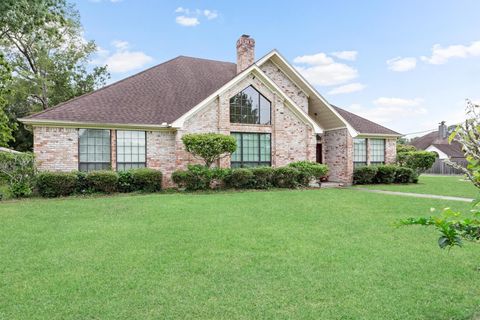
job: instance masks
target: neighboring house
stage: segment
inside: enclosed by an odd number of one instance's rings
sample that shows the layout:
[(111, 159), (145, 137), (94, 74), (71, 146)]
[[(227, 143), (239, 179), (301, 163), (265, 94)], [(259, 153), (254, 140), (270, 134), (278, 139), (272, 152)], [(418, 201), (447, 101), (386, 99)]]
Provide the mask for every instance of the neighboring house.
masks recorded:
[(414, 138), (410, 144), (414, 146), (419, 150), (423, 150), (435, 152), (438, 154), (438, 158), (441, 160), (449, 159), (455, 161), (463, 161), (465, 158), (464, 152), (462, 150), (462, 146), (459, 142), (454, 140), (451, 143), (447, 140), (454, 126), (447, 127), (444, 120), (439, 125), (438, 131), (431, 132), (421, 137)]
[(354, 165), (395, 162), (396, 140), (400, 134), (330, 104), (275, 50), (255, 62), (254, 55), (255, 40), (244, 34), (237, 42), (237, 64), (225, 62), (180, 56), (93, 92), (20, 120), (25, 124), (33, 126), (35, 153), (39, 170), (62, 171), (108, 169), (121, 170), (145, 166), (160, 170), (165, 174), (165, 186), (171, 185), (171, 172), (199, 161), (186, 151), (180, 138), (187, 133), (214, 132), (235, 136), (238, 143), (237, 151), (230, 157), (222, 159), (217, 165), (224, 167), (283, 166), (293, 161), (306, 160), (326, 163), (330, 169), (329, 180), (351, 184)]

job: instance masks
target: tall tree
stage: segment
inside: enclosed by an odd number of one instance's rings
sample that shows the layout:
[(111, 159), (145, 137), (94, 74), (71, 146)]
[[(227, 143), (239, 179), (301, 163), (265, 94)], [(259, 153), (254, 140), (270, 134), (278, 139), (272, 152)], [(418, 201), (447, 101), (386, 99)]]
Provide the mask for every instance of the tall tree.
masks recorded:
[(5, 111), (5, 108), (7, 104), (8, 87), (11, 80), (11, 70), (9, 66), (5, 60), (3, 55), (0, 52), (0, 146), (4, 147), (8, 146), (8, 142), (14, 139), (12, 133), (16, 128), (15, 124), (11, 124), (10, 120)]
[[(57, 104), (91, 91), (103, 85), (109, 76), (105, 66), (99, 67), (93, 67), (89, 63), (97, 48), (94, 41), (85, 41), (78, 13), (73, 6), (64, 0), (1, 0), (0, 5), (0, 51), (4, 53), (8, 63), (12, 66), (14, 76), (10, 88), (7, 112), (13, 121), (35, 111), (45, 110)], [(26, 147), (31, 139), (25, 130), (17, 130), (17, 143), (25, 144), (22, 149)]]

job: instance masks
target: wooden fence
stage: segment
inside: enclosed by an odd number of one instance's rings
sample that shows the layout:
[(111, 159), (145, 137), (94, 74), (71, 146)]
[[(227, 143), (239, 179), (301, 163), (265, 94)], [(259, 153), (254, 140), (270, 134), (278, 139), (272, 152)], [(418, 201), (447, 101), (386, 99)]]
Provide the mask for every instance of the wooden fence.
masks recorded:
[[(452, 175), (459, 175), (464, 173), (461, 170), (454, 168), (445, 163), (441, 160), (437, 158), (433, 166), (428, 170), (424, 173), (431, 174)], [(455, 162), (463, 167), (467, 167), (467, 163), (466, 159), (460, 158), (456, 158), (458, 159), (451, 159), (451, 161)]]

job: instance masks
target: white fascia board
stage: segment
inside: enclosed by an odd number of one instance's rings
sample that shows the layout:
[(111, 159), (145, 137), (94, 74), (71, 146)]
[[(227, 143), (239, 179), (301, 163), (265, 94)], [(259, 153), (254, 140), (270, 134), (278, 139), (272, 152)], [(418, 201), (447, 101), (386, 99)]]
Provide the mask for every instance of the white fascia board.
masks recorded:
[(311, 125), (316, 134), (322, 133), (323, 129), (311, 118), (290, 98), (267, 76), (263, 72), (258, 66), (254, 64), (239, 74), (227, 83), (186, 113), (172, 123), (171, 127), (178, 128), (182, 128), (186, 120), (211, 103), (220, 95), (247, 77), (252, 73), (259, 78), (273, 90), (277, 92), (287, 103), (287, 104), (293, 112), (307, 123)]
[(274, 49), (256, 62), (259, 67), (274, 56), (281, 60), (285, 67), (286, 67), (297, 76), (308, 89), (320, 100), (345, 124), (351, 136), (357, 136), (358, 132), (337, 112), (319, 92), (312, 86), (310, 84), (289, 62), (275, 49)]

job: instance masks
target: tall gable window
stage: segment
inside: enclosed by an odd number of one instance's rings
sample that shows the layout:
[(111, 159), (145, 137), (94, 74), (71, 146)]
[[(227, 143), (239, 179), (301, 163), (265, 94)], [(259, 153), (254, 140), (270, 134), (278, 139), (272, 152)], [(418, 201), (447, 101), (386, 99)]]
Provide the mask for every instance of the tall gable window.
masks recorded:
[(108, 169), (110, 168), (111, 153), (110, 140), (110, 130), (94, 129), (79, 129), (79, 171), (88, 171)]
[(130, 169), (135, 168), (141, 168), (146, 166), (146, 131), (129, 131), (117, 130), (117, 138), (116, 142), (117, 146), (117, 170), (121, 171)]
[(255, 124), (260, 124), (267, 125), (271, 124), (271, 102), (256, 90), (253, 86), (250, 86), (245, 89), (230, 99), (230, 123)]

